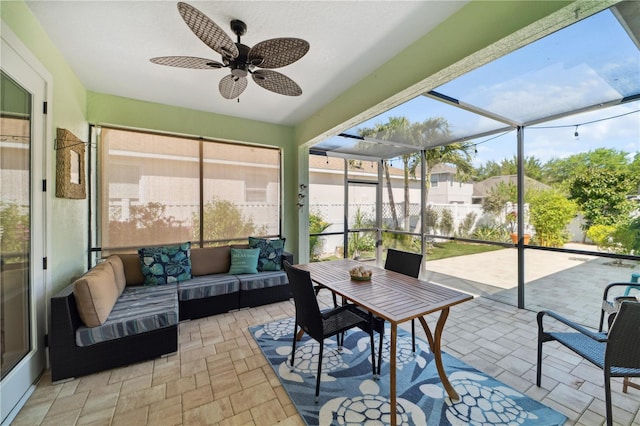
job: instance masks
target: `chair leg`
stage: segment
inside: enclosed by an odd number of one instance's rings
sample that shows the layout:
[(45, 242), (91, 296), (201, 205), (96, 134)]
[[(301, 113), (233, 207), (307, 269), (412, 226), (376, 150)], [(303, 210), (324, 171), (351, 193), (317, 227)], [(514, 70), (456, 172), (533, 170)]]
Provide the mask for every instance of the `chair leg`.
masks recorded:
[(412, 334), (412, 348), (414, 354), (416, 351), (416, 346), (415, 327), (415, 320), (412, 320), (411, 324)]
[(606, 422), (607, 426), (613, 426), (612, 410), (611, 389), (609, 366), (605, 365), (604, 376), (605, 391), (606, 413)]
[(369, 311), (369, 315), (370, 331), (369, 329), (370, 337), (371, 352), (372, 362), (372, 373), (374, 380), (376, 377), (376, 362), (375, 358), (374, 341), (374, 323), (373, 316)]
[(319, 400), (319, 395), (320, 385), (322, 366), (323, 351), (324, 345), (324, 341), (323, 339), (319, 342), (320, 344), (319, 356), (318, 365), (317, 376), (316, 387), (315, 402), (317, 403)]
[(377, 374), (377, 378), (380, 379), (381, 372), (382, 354), (383, 347), (384, 329), (384, 322), (382, 332), (379, 333), (379, 346), (378, 357)]
[(542, 354), (542, 345), (543, 343), (541, 338), (539, 334), (538, 339), (537, 361), (536, 386), (539, 387), (541, 386), (541, 374)]
[(297, 321), (294, 327), (294, 333), (293, 338), (291, 359), (290, 366), (290, 371), (293, 371), (294, 367), (294, 360), (296, 348), (297, 336), (298, 328)]

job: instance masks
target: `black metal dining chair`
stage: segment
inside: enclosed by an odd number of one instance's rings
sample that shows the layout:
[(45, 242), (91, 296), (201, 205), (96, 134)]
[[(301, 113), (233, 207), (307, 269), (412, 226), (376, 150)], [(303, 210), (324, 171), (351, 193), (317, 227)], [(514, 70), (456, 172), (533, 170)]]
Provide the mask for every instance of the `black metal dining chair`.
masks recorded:
[[(537, 314), (538, 330), (538, 344), (536, 384), (539, 388), (541, 381), (542, 355), (542, 344), (551, 341), (556, 341), (576, 353), (603, 370), (604, 376), (606, 411), (606, 421), (608, 426), (613, 424), (610, 377), (623, 377), (624, 383), (623, 392), (626, 392), (626, 385), (629, 377), (640, 377), (640, 346), (637, 341), (640, 330), (640, 302), (622, 301), (618, 311), (610, 326), (608, 333), (591, 331), (551, 311), (542, 311)], [(564, 332), (545, 331), (543, 321), (544, 317), (551, 317), (569, 327), (574, 331)]]
[[(344, 342), (344, 332), (351, 329), (362, 325), (366, 320), (352, 312), (350, 303), (329, 310), (321, 311), (320, 310), (309, 272), (297, 268), (285, 261), (284, 266), (292, 290), (295, 306), (296, 316), (293, 339), (291, 361), (291, 366), (293, 370), (296, 348), (298, 326), (312, 338), (318, 342), (320, 347), (318, 365), (315, 396), (318, 402), (320, 386), (324, 345), (324, 340), (335, 335), (340, 349)], [(369, 330), (371, 351), (372, 370), (374, 377), (376, 373), (373, 332)]]
[[(403, 274), (415, 278), (419, 277), (423, 256), (420, 254), (397, 250), (389, 248), (387, 251), (387, 255), (385, 263), (385, 269)], [(412, 347), (414, 353), (415, 351), (415, 320), (411, 320), (412, 342)]]
[[(387, 257), (385, 263), (385, 269), (403, 274), (414, 278), (418, 278), (420, 271), (423, 255), (397, 250), (391, 248), (387, 250)], [(358, 327), (369, 333), (371, 329), (379, 334), (379, 343), (378, 356), (377, 375), (379, 378), (382, 361), (382, 353), (385, 324), (384, 319), (376, 316), (356, 305), (352, 305), (351, 310), (366, 321)], [(415, 351), (415, 320), (412, 320), (412, 347), (414, 353)]]

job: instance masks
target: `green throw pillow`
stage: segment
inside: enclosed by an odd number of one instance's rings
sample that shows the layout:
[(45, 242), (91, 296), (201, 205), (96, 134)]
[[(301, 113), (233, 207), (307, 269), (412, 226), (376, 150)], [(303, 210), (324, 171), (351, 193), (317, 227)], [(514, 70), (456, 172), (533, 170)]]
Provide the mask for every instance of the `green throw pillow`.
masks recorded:
[(272, 240), (250, 237), (248, 239), (250, 248), (260, 248), (260, 254), (257, 267), (258, 271), (278, 271), (282, 270), (282, 255), (284, 250), (285, 238)]
[(159, 247), (147, 247), (138, 249), (138, 255), (140, 260), (142, 273), (145, 279), (143, 285), (162, 285), (191, 279), (190, 242), (178, 245)]
[(258, 273), (257, 267), (260, 250), (258, 249), (239, 249), (231, 248), (231, 264), (229, 274), (253, 274)]

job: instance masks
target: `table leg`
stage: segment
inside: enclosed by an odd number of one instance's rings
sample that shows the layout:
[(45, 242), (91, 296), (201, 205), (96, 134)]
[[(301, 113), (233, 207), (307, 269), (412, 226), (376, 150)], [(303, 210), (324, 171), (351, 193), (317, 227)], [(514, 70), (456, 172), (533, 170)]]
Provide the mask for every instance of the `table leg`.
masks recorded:
[(429, 343), (433, 353), (439, 377), (447, 393), (451, 400), (459, 400), (460, 398), (456, 391), (450, 383), (446, 375), (442, 361), (441, 352), (441, 338), (445, 323), (449, 313), (449, 308), (443, 308), (436, 325), (435, 334), (432, 336), (426, 320), (422, 317), (419, 318), (425, 332), (429, 341)]
[(390, 418), (392, 426), (396, 426), (397, 422), (396, 388), (396, 354), (397, 332), (397, 324), (392, 323), (391, 326), (390, 357)]

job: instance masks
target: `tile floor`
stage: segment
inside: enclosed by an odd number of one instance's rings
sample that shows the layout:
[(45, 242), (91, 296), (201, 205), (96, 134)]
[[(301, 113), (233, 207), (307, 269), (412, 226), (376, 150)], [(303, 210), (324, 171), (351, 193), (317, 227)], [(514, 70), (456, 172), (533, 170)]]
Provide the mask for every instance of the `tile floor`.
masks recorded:
[[(179, 352), (170, 356), (53, 385), (47, 372), (35, 391), (14, 420), (13, 425), (205, 425), (303, 425), (302, 420), (251, 336), (247, 327), (295, 315), (293, 303), (289, 301), (180, 323)], [(444, 350), (524, 393), (560, 411), (570, 419), (566, 424), (599, 425), (604, 423), (604, 401), (603, 378), (601, 372), (566, 349), (561, 349), (554, 343), (546, 343), (542, 387), (535, 387), (536, 340), (537, 332), (535, 313), (481, 297), (452, 308), (443, 337)], [(621, 381), (615, 378), (612, 385), (615, 425), (640, 425), (640, 391), (633, 389), (623, 395)], [(328, 292), (320, 292), (321, 304), (327, 305), (331, 301)], [(435, 318), (427, 318), (430, 324), (435, 324)]]

